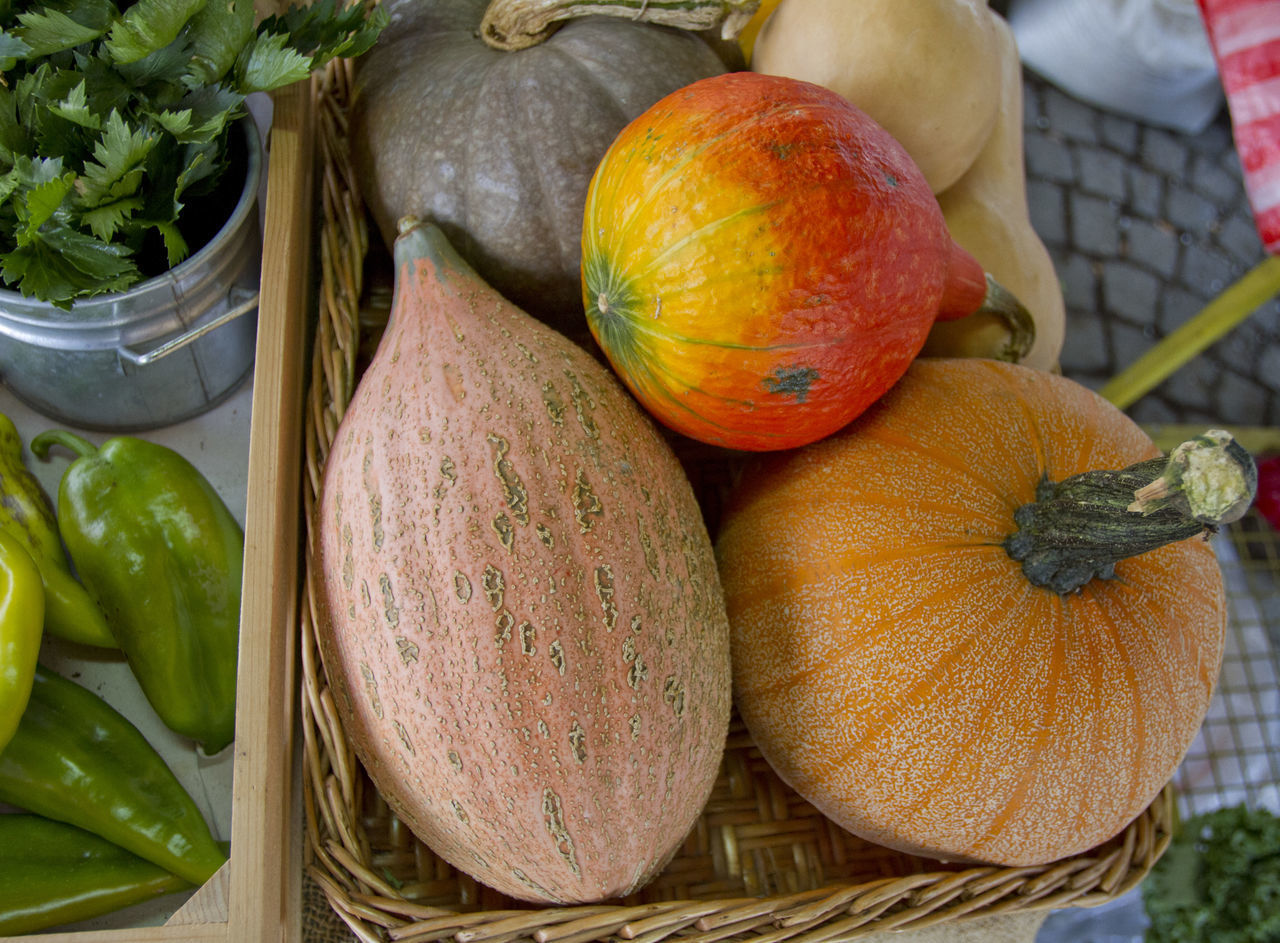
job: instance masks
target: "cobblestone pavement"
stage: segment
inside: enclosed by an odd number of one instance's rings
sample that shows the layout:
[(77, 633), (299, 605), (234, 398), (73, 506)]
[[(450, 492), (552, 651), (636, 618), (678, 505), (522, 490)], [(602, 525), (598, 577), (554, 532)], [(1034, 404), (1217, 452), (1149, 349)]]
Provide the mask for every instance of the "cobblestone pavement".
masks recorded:
[[(1096, 389), (1165, 336), (1199, 312), (1204, 305), (1265, 257), (1244, 189), (1226, 108), (1204, 132), (1192, 136), (1148, 125), (1085, 104), (1027, 71), (1024, 75), (1025, 145), (1029, 197), (1033, 224), (1049, 249), (1063, 285), (1068, 314), (1066, 342), (1061, 360), (1063, 373)], [(1228, 425), (1280, 425), (1280, 301), (1273, 299), (1128, 409), (1139, 422), (1201, 422)]]

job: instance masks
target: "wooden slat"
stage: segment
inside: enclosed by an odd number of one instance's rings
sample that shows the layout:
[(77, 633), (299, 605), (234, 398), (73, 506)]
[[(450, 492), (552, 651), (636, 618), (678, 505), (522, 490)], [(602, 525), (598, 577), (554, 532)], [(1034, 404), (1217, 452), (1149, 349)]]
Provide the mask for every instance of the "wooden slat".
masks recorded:
[(268, 183), (248, 475), (245, 560), (232, 821), (232, 854), (227, 938), (232, 941), (292, 941), (300, 938), (300, 843), (294, 831), (294, 754), (300, 522), (301, 419), (307, 308), (310, 298), (314, 142), (310, 83), (302, 82), (276, 92), (269, 140)]
[(230, 863), (228, 862), (210, 879), (191, 896), (165, 923), (170, 926), (187, 926), (226, 922), (228, 911), (228, 891), (230, 880)]
[(225, 943), (227, 939), (227, 924), (222, 922), (197, 925), (175, 926), (170, 925), (138, 928), (39, 934), (21, 937), (4, 937), (5, 940), (27, 940), (42, 943), (178, 943)]

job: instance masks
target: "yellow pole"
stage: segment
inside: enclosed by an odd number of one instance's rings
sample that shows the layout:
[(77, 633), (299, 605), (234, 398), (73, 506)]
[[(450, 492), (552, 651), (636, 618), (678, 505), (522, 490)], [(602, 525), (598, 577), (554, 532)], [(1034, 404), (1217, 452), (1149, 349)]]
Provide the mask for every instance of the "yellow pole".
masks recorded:
[(1115, 376), (1100, 390), (1100, 394), (1121, 409), (1126, 408), (1245, 319), (1268, 300), (1280, 293), (1280, 257), (1268, 256), (1206, 305), (1198, 314), (1155, 344), (1152, 348)]
[[(1238, 426), (1227, 423), (1220, 426), (1230, 433), (1242, 447), (1256, 457), (1273, 454), (1280, 454), (1280, 427)], [(1145, 423), (1141, 426), (1161, 451), (1169, 452), (1177, 446), (1214, 426), (1212, 422), (1198, 423)]]

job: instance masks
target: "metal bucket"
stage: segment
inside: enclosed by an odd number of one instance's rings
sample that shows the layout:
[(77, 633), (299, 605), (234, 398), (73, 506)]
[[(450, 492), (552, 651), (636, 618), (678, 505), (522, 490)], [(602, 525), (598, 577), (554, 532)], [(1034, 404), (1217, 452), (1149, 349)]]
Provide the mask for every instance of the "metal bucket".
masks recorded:
[(247, 180), (230, 218), (207, 244), (176, 267), (129, 290), (74, 302), (71, 311), (0, 289), (0, 380), (21, 400), (48, 417), (83, 428), (106, 431), (133, 431), (168, 425), (207, 411), (231, 394), (253, 371), (262, 247), (257, 200), (263, 165), (260, 136), (251, 117), (237, 123), (247, 150)]

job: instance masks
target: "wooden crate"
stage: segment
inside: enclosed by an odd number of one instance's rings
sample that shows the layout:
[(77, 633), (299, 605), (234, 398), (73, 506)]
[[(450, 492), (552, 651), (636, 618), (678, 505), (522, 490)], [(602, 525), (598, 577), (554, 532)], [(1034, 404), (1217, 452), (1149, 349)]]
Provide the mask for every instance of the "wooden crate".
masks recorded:
[(287, 943), (300, 939), (301, 883), (301, 821), (295, 743), (296, 722), (302, 393), (310, 307), (314, 165), (312, 82), (303, 82), (274, 93), (269, 136), (261, 286), (250, 421), (245, 506), (245, 556), (231, 813), (232, 852), (229, 862), (161, 926), (92, 930), (3, 938), (51, 943), (178, 943)]

